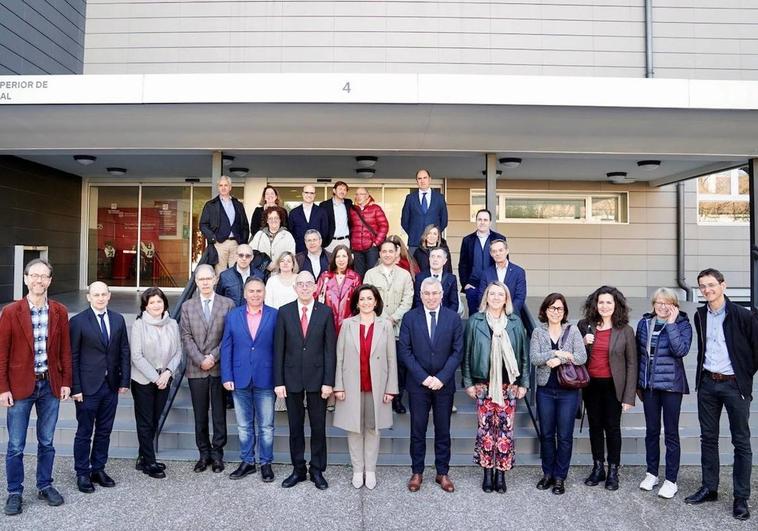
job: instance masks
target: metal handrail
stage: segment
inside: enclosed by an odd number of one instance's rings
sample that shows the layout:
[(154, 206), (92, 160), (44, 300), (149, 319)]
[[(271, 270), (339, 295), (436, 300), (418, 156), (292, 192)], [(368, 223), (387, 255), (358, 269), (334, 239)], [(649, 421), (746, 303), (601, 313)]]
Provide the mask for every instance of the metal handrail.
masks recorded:
[[(529, 382), (530, 382), (528, 393), (524, 398), (532, 423), (538, 438), (541, 438), (541, 432), (539, 426), (539, 419), (532, 408), (530, 401), (536, 401), (536, 371), (530, 370)], [(530, 341), (533, 331), (538, 327), (538, 323), (526, 305), (523, 305), (520, 316), (526, 331), (528, 341)]]

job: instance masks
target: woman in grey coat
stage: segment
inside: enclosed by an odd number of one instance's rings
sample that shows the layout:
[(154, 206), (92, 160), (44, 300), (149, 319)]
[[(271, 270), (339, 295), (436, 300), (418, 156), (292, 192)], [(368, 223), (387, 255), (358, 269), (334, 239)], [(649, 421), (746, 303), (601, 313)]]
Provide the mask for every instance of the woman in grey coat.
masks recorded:
[(133, 325), (130, 343), (131, 351), (131, 390), (133, 397), (139, 448), (139, 454), (136, 468), (154, 478), (165, 478), (165, 465), (156, 462), (155, 450), (153, 442), (161, 413), (167, 401), (171, 380), (181, 361), (182, 352), (178, 324), (168, 313), (168, 300), (160, 288), (152, 287), (143, 292), (141, 299), (140, 313)]
[(562, 364), (582, 365), (587, 361), (587, 355), (582, 336), (577, 327), (568, 324), (568, 307), (564, 296), (559, 293), (552, 293), (543, 300), (539, 310), (539, 319), (543, 324), (534, 330), (531, 338), (530, 351), (531, 363), (536, 367), (537, 391), (537, 406), (542, 430), (540, 443), (543, 477), (537, 484), (537, 489), (546, 490), (551, 487), (553, 493), (559, 495), (565, 492), (565, 481), (569, 469), (573, 443), (573, 432), (575, 417), (580, 401), (580, 391), (576, 389), (566, 389), (561, 387), (557, 377), (558, 367)]

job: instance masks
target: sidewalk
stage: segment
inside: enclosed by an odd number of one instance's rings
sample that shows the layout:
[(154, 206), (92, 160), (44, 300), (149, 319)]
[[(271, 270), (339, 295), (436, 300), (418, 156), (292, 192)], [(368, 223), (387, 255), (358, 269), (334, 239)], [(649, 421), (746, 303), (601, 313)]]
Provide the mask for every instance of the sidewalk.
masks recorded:
[[(758, 488), (758, 467), (754, 468), (752, 519), (742, 523), (731, 518), (731, 468), (723, 467), (719, 502), (693, 507), (684, 504), (683, 499), (700, 485), (700, 467), (682, 467), (679, 482), (680, 493), (672, 500), (659, 499), (654, 492), (641, 492), (637, 486), (644, 474), (644, 467), (623, 467), (621, 474), (621, 489), (615, 493), (582, 485), (582, 480), (590, 468), (583, 466), (572, 467), (565, 496), (557, 496), (534, 489), (541, 472), (537, 467), (523, 466), (507, 472), (508, 491), (505, 495), (482, 493), (480, 469), (473, 467), (452, 467), (450, 475), (458, 489), (452, 494), (444, 493), (434, 482), (434, 471), (427, 468), (421, 492), (409, 493), (405, 487), (411, 467), (380, 467), (376, 491), (351, 487), (351, 468), (342, 466), (330, 467), (325, 474), (331, 488), (320, 492), (308, 481), (290, 489), (281, 489), (280, 482), (291, 471), (289, 466), (275, 465), (276, 482), (263, 484), (259, 473), (235, 482), (226, 477), (238, 463), (229, 463), (224, 474), (194, 473), (190, 462), (167, 462), (167, 480), (156, 480), (134, 470), (132, 460), (112, 459), (107, 470), (118, 484), (114, 489), (97, 488), (95, 494), (82, 494), (76, 489), (72, 458), (56, 458), (55, 484), (67, 501), (62, 507), (48, 507), (36, 498), (34, 486), (34, 457), (25, 457), (27, 479), (23, 514), (13, 517), (0, 516), (0, 529), (24, 530), (73, 529), (145, 530), (162, 529), (320, 529), (341, 530), (441, 529), (600, 530), (742, 530), (755, 529), (758, 515), (755, 492)], [(0, 484), (4, 501), (5, 485), (4, 474)]]

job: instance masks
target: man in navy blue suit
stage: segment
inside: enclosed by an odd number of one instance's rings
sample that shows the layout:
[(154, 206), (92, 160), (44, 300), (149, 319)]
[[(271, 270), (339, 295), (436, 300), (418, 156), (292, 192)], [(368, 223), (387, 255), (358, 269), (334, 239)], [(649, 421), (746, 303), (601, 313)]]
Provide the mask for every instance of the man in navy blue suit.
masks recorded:
[(409, 395), (411, 426), (410, 452), (412, 463), (412, 475), (407, 486), (411, 492), (419, 491), (422, 482), (426, 449), (426, 434), (430, 410), (432, 411), (435, 431), (435, 454), (436, 482), (447, 492), (454, 492), (454, 486), (448, 475), (450, 456), (450, 423), (455, 391), (455, 373), (463, 358), (463, 330), (461, 321), (457, 313), (441, 305), (443, 290), (441, 283), (433, 278), (426, 278), (421, 285), (421, 298), (423, 305), (406, 313), (401, 323), (398, 354), (407, 371), (406, 387)]
[(126, 392), (129, 388), (131, 360), (126, 326), (123, 316), (107, 308), (111, 296), (108, 286), (99, 280), (89, 286), (87, 297), (91, 307), (70, 319), (70, 337), (72, 354), (73, 376), (72, 397), (75, 402), (77, 421), (78, 425), (73, 450), (78, 489), (85, 493), (92, 493), (95, 489), (93, 483), (99, 484), (103, 487), (114, 487), (116, 482), (105, 472), (111, 434), (118, 402), (118, 394)]
[(300, 253), (306, 250), (304, 238), (306, 233), (309, 229), (314, 229), (318, 231), (320, 235), (328, 234), (329, 228), (329, 223), (325, 208), (320, 207), (314, 203), (316, 195), (316, 188), (312, 185), (305, 185), (302, 194), (303, 200), (302, 204), (295, 208), (290, 212), (288, 217), (289, 229), (295, 241), (296, 247), (296, 253)]
[(417, 307), (421, 305), (420, 291), (422, 282), (427, 278), (435, 278), (441, 282), (443, 289), (442, 305), (447, 308), (457, 312), (459, 307), (459, 297), (456, 277), (452, 274), (443, 271), (448, 259), (447, 251), (443, 248), (439, 247), (431, 250), (429, 254), (429, 258), (430, 268), (417, 274), (414, 283), (414, 293), (413, 308)]
[(508, 288), (510, 292), (513, 304), (514, 313), (520, 317), (522, 309), (524, 305), (527, 294), (527, 287), (525, 270), (519, 266), (509, 261), (509, 248), (508, 243), (504, 240), (493, 240), (490, 245), (490, 252), (495, 264), (486, 269), (483, 276), (480, 280), (477, 301), (477, 308), (486, 287), (489, 283), (495, 281), (503, 282)]
[(491, 212), (486, 209), (480, 209), (476, 214), (476, 220), (477, 230), (462, 239), (458, 269), (462, 291), (466, 294), (469, 316), (477, 312), (479, 303), (479, 284), (485, 270), (494, 264), (490, 251), (491, 242), (497, 240), (506, 240), (505, 236), (491, 230)]
[(240, 445), (241, 462), (238, 468), (230, 474), (230, 479), (238, 480), (256, 472), (256, 441), (259, 449), (258, 459), (261, 464), (261, 475), (264, 482), (274, 481), (274, 474), (272, 469), (274, 433), (274, 334), (278, 313), (277, 309), (264, 305), (265, 285), (260, 278), (249, 276), (244, 287), (245, 305), (234, 308), (227, 314), (221, 346), (221, 380), (225, 389), (233, 393)]
[(446, 229), (448, 222), (448, 216), (447, 207), (444, 196), (437, 190), (431, 189), (431, 175), (427, 169), (419, 169), (416, 175), (416, 179), (419, 189), (410, 193), (406, 196), (401, 215), (401, 226), (408, 235), (408, 242), (409, 252), (411, 257), (420, 243), (421, 236), (426, 226), (432, 224), (437, 226), (441, 232)]

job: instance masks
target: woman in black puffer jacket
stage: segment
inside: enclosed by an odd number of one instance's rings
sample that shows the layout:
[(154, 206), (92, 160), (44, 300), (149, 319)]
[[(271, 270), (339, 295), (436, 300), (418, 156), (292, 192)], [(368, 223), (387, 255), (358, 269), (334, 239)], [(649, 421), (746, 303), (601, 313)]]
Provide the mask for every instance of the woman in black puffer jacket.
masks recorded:
[(690, 349), (692, 338), (692, 329), (687, 315), (679, 310), (678, 298), (675, 292), (667, 288), (658, 288), (651, 299), (654, 311), (644, 315), (638, 324), (636, 335), (639, 362), (638, 395), (643, 402), (646, 425), (646, 450), (647, 474), (640, 484), (640, 489), (650, 491), (659, 483), (658, 474), (660, 455), (659, 443), (662, 412), (666, 452), (666, 478), (657, 495), (663, 498), (672, 498), (678, 490), (676, 484), (680, 459), (680, 447), (678, 430), (682, 396), (689, 392), (683, 361)]

